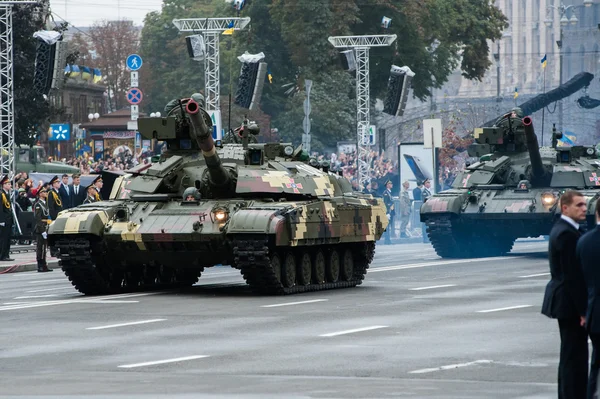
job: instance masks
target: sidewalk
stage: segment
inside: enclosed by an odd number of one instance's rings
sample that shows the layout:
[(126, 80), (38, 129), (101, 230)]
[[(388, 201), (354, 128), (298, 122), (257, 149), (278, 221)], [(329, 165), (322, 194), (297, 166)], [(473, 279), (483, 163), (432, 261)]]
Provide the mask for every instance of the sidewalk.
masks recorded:
[[(0, 275), (16, 272), (37, 271), (37, 266), (35, 250), (30, 252), (12, 253), (9, 256), (14, 259), (14, 261), (0, 262)], [(49, 268), (52, 269), (59, 268), (58, 263), (58, 259), (50, 256), (48, 251), (47, 258), (47, 263)]]

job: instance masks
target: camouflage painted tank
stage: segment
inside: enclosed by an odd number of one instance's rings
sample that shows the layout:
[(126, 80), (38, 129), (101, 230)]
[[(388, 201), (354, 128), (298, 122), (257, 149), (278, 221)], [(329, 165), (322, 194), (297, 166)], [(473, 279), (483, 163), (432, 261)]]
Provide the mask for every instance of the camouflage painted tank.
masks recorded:
[(427, 233), (438, 255), (442, 257), (475, 257), (504, 255), (510, 251), (517, 238), (536, 237), (549, 234), (553, 222), (559, 214), (558, 199), (565, 190), (575, 189), (583, 192), (588, 201), (588, 220), (593, 223), (593, 207), (600, 191), (600, 162), (595, 148), (579, 146), (569, 147), (557, 147), (557, 141), (562, 136), (553, 129), (552, 147), (539, 147), (530, 117), (521, 118), (517, 109), (498, 119), (492, 127), (479, 128), (475, 130), (475, 143), (468, 149), (470, 157), (479, 157), (479, 162), (470, 165), (457, 175), (452, 189), (433, 195), (421, 208), (421, 221), (426, 224)]
[(219, 264), (230, 265), (239, 270), (252, 289), (263, 294), (285, 294), (325, 289), (351, 287), (361, 284), (374, 254), (375, 244), (387, 227), (385, 208), (381, 200), (353, 192), (348, 181), (324, 167), (316, 168), (301, 160), (302, 149), (279, 143), (248, 143), (256, 129), (246, 123), (239, 133), (240, 144), (224, 144), (213, 141), (210, 117), (193, 98), (177, 101), (167, 118), (139, 118), (139, 131), (146, 138), (164, 141), (168, 147), (159, 161), (130, 170), (116, 181), (109, 200), (85, 205), (62, 212), (49, 228), (49, 244), (58, 250), (62, 268), (77, 289), (86, 294), (102, 294), (131, 289), (194, 285), (204, 268)]

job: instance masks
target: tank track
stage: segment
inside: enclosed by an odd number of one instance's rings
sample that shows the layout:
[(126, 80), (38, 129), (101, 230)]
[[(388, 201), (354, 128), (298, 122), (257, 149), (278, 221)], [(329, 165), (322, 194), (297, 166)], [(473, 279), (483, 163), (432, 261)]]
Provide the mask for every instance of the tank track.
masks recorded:
[[(342, 244), (331, 246), (327, 249), (352, 249), (354, 257), (354, 265), (352, 278), (347, 281), (312, 283), (305, 285), (294, 284), (290, 287), (285, 287), (277, 276), (275, 271), (271, 265), (270, 254), (281, 249), (270, 246), (267, 239), (255, 238), (241, 238), (233, 240), (233, 250), (235, 266), (240, 269), (242, 275), (252, 290), (261, 295), (285, 295), (324, 290), (353, 287), (360, 285), (374, 256), (375, 248), (375, 242), (358, 243), (351, 246)], [(310, 251), (311, 257), (319, 249), (325, 249), (315, 245), (314, 247), (306, 247), (286, 248), (297, 252), (304, 250)]]
[(451, 220), (436, 220), (434, 224), (427, 224), (427, 233), (432, 245), (439, 256), (443, 258), (468, 258), (502, 256), (508, 254), (512, 249), (515, 239), (507, 236), (498, 236), (490, 235), (490, 229), (485, 226), (472, 229), (461, 234), (461, 231), (467, 229), (455, 227)]
[(168, 281), (161, 281), (155, 276), (150, 278), (139, 273), (132, 273), (100, 264), (96, 264), (96, 260), (100, 255), (94, 256), (94, 242), (84, 238), (57, 240), (54, 246), (58, 253), (59, 263), (63, 271), (77, 290), (86, 295), (103, 295), (134, 291), (181, 287), (190, 286), (197, 282), (203, 269), (184, 269), (179, 273), (174, 270)]

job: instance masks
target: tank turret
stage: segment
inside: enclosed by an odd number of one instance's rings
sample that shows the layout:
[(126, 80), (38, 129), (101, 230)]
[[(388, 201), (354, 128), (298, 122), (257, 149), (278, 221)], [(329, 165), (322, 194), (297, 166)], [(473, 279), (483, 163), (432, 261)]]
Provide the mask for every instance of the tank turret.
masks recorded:
[(212, 123), (209, 127), (206, 118), (211, 119), (206, 112), (200, 108), (199, 104), (191, 98), (187, 103), (186, 109), (191, 125), (189, 130), (191, 138), (195, 139), (200, 149), (205, 160), (208, 172), (210, 177), (209, 182), (214, 186), (224, 186), (228, 184), (230, 179), (229, 173), (222, 165), (222, 163), (216, 151), (215, 144), (212, 135)]

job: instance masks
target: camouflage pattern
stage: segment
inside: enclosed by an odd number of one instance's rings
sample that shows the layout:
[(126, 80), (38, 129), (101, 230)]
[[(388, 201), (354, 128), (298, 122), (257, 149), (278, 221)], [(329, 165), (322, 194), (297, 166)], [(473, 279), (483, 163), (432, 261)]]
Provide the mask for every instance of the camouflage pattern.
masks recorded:
[(556, 142), (561, 133), (553, 132), (553, 146), (538, 148), (537, 141), (530, 118), (521, 118), (513, 112), (499, 119), (493, 127), (476, 129), (475, 142), (469, 149), (469, 155), (480, 157), (480, 161), (467, 167), (456, 176), (452, 188), (432, 196), (421, 208), (421, 221), (427, 224), (427, 232), (437, 253), (443, 257), (497, 256), (509, 252), (516, 238), (536, 237), (549, 234), (552, 224), (561, 212), (557, 201), (565, 191), (571, 189), (581, 191), (588, 199), (588, 224), (594, 224), (593, 210), (600, 191), (600, 161), (595, 147), (557, 147)]
[[(115, 286), (122, 288), (133, 271), (147, 278), (150, 273), (159, 273), (152, 281), (157, 283), (166, 268), (176, 274), (183, 269), (200, 272), (206, 267), (223, 264), (239, 268), (250, 285), (260, 293), (291, 293), (309, 290), (355, 286), (360, 283), (372, 258), (376, 242), (388, 226), (384, 203), (379, 199), (349, 190), (350, 182), (325, 168), (315, 168), (299, 160), (303, 151), (286, 143), (251, 143), (247, 136), (242, 137), (242, 143), (216, 146), (208, 133), (204, 111), (200, 109), (196, 121), (188, 121), (178, 112), (166, 118), (141, 118), (137, 121), (143, 137), (166, 141), (168, 148), (159, 161), (136, 167), (117, 179), (107, 200), (63, 211), (49, 227), (49, 244), (60, 249), (63, 268), (70, 277), (80, 274), (87, 278), (84, 283), (73, 283), (84, 293), (112, 292), (104, 287)], [(76, 237), (88, 240), (92, 258), (84, 260), (95, 267), (86, 271), (72, 260), (70, 239)], [(183, 194), (195, 186), (200, 200), (183, 202)], [(291, 283), (292, 268), (301, 275)], [(89, 285), (89, 273), (93, 273), (97, 282)], [(264, 277), (257, 279), (258, 268), (264, 268)], [(108, 281), (116, 276), (126, 276), (123, 281)], [(107, 264), (104, 273), (97, 264)]]

